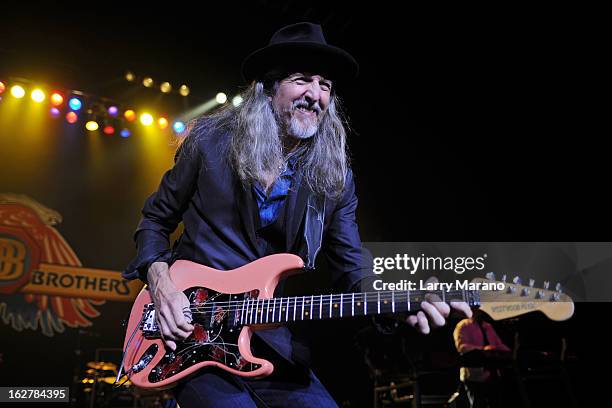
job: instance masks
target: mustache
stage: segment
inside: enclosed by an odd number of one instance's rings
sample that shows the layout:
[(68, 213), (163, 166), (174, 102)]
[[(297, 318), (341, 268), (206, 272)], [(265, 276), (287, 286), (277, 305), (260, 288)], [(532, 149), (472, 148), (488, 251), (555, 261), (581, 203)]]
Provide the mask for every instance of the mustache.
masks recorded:
[(303, 98), (293, 102), (292, 106), (292, 110), (293, 109), (304, 107), (314, 111), (319, 115), (321, 114), (322, 110), (318, 102), (317, 101), (310, 103), (304, 98)]

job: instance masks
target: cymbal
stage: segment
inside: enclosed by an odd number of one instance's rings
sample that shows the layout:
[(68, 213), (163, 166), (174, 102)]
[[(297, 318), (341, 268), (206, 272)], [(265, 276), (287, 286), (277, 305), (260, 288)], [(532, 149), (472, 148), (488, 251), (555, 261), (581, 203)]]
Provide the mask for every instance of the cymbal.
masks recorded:
[(98, 381), (113, 385), (115, 382), (116, 377), (112, 376), (108, 376), (110, 377), (102, 377), (98, 378)]
[(88, 362), (86, 366), (96, 370), (115, 370), (117, 369), (117, 365), (113, 363), (109, 362)]
[[(115, 384), (116, 376), (110, 376), (106, 377), (99, 377), (98, 380), (99, 382), (103, 382), (111, 385)], [(131, 382), (128, 380), (124, 379), (125, 377), (124, 375), (119, 381), (116, 385), (118, 386), (122, 386), (127, 387), (131, 386)]]

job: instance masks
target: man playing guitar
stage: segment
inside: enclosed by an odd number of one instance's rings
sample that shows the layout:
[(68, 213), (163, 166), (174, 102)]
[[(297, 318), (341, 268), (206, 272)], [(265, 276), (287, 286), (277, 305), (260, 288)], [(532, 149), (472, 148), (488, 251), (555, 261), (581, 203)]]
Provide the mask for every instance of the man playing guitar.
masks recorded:
[[(175, 386), (174, 392), (181, 407), (281, 406), (286, 407), (337, 406), (333, 399), (308, 367), (302, 365), (300, 345), (285, 326), (256, 331), (253, 341), (253, 355), (263, 355), (275, 364), (251, 359), (245, 369), (250, 352), (243, 337), (231, 337), (232, 327), (241, 328), (244, 323), (268, 323), (308, 317), (340, 316), (368, 306), (369, 299), (335, 297), (272, 298), (280, 274), (269, 272), (277, 266), (280, 270), (303, 267), (311, 274), (320, 249), (327, 258), (335, 290), (355, 292), (371, 274), (362, 261), (361, 243), (356, 222), (357, 197), (346, 149), (346, 130), (337, 93), (345, 82), (355, 78), (359, 68), (354, 58), (344, 50), (327, 44), (320, 25), (300, 23), (281, 28), (272, 36), (269, 45), (252, 53), (244, 62), (241, 72), (250, 83), (238, 108), (229, 105), (193, 121), (175, 156), (175, 165), (163, 177), (157, 191), (146, 200), (135, 236), (139, 253), (122, 275), (128, 279), (139, 278), (148, 283), (148, 294), (156, 312), (136, 319), (128, 330), (147, 327), (160, 333), (167, 350), (157, 355), (157, 346), (142, 336), (136, 339), (152, 351), (132, 358), (133, 381), (154, 382)], [(407, 322), (425, 335), (433, 327), (443, 326), (452, 307), (471, 317), (467, 302), (430, 302), (422, 300), (419, 312), (408, 317)], [(207, 358), (216, 359), (218, 365), (196, 369), (197, 345), (207, 344)], [(197, 276), (207, 277), (210, 290), (185, 290)], [(169, 237), (182, 220), (185, 232), (170, 250)], [(170, 376), (184, 368), (191, 375), (174, 384)], [(259, 282), (258, 293), (249, 294), (250, 281)], [(159, 365), (154, 370), (141, 371), (152, 362)], [(260, 380), (248, 376), (249, 369), (259, 374)], [(223, 343), (213, 341), (223, 333)], [(238, 269), (250, 263), (257, 267)]]

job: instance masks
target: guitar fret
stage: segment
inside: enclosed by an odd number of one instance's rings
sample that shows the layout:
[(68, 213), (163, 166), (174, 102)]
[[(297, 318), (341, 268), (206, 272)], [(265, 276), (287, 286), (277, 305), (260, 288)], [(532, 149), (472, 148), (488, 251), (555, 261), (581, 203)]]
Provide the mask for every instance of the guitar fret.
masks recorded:
[(343, 295), (341, 292), (340, 297), (340, 317), (343, 317)]
[(258, 299), (254, 299), (253, 301), (251, 313), (251, 317), (252, 323), (256, 323), (257, 322), (256, 318), (257, 318), (256, 308), (257, 308)]
[(248, 299), (244, 298), (246, 299), (243, 299), (242, 309), (241, 310), (240, 319), (241, 325), (244, 321), (244, 313), (246, 301)]
[(278, 322), (281, 322), (282, 320), (282, 308), (283, 300), (282, 296), (279, 300), (279, 311)]
[(410, 293), (410, 291), (409, 290), (405, 291), (407, 292), (407, 311), (410, 312), (411, 310)]
[(253, 311), (256, 299), (251, 299), (251, 302), (249, 314), (249, 319), (251, 324), (253, 323), (254, 311)]
[(261, 307), (259, 313), (260, 319), (260, 323), (264, 323), (264, 311), (265, 307), (266, 299), (262, 299), (261, 303)]
[(351, 310), (352, 317), (353, 316), (355, 316), (354, 303), (355, 293), (352, 293)]
[(264, 316), (265, 318), (264, 312), (266, 308), (266, 299), (262, 299), (261, 307), (260, 312), (260, 323), (264, 323)]
[(263, 299), (262, 298), (259, 313), (259, 321), (260, 323), (264, 323), (264, 315), (265, 301), (267, 300)]
[(365, 292), (364, 295), (364, 315), (367, 315), (367, 292)]
[(304, 314), (305, 300), (305, 296), (303, 296), (302, 302), (301, 319), (302, 320), (304, 320)]
[(279, 311), (278, 318), (278, 322), (280, 322), (282, 321), (283, 303), (283, 299), (282, 296), (279, 300), (279, 308), (278, 306)]
[(268, 298), (268, 304), (266, 310), (266, 323), (270, 322), (269, 321), (270, 302), (271, 300), (272, 299)]
[(289, 320), (289, 305), (290, 299), (288, 296), (287, 301), (286, 312), (285, 321), (288, 322)]
[[(233, 326), (236, 326), (238, 318), (238, 306), (239, 302), (234, 301), (234, 311)], [(234, 297), (235, 299), (235, 296)]]
[(311, 296), (310, 307), (310, 318), (312, 321), (313, 317), (313, 307), (314, 299), (314, 295)]
[(249, 320), (251, 316), (251, 314), (250, 310), (253, 300), (249, 298), (246, 303), (244, 314), (244, 318), (245, 324), (249, 324), (250, 323)]
[(378, 291), (377, 294), (377, 313), (380, 314), (380, 291)]
[(323, 300), (323, 295), (320, 295), (320, 306), (319, 315), (319, 319), (322, 319)]
[(272, 319), (273, 324), (275, 321), (275, 317), (276, 301), (278, 299), (274, 298), (273, 297), (273, 302)]
[(333, 317), (332, 316), (332, 307), (333, 299), (333, 295), (330, 294), (329, 309), (329, 318)]
[(297, 297), (294, 297), (294, 306), (293, 321), (297, 320), (296, 319), (297, 305)]
[(392, 298), (391, 303), (392, 301), (392, 313), (395, 313), (395, 306), (394, 291), (391, 291)]

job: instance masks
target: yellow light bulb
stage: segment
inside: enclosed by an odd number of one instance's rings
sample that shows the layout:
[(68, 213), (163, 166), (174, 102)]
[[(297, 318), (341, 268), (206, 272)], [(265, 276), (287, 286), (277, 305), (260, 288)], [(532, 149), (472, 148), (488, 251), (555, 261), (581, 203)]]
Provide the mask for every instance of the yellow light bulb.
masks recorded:
[(161, 84), (160, 88), (161, 92), (165, 93), (169, 93), (172, 91), (172, 87), (170, 83), (169, 82), (165, 82)]
[(218, 93), (216, 96), (216, 102), (220, 104), (224, 104), (227, 100), (227, 98), (226, 94), (222, 93)]
[(39, 89), (35, 89), (31, 94), (31, 97), (35, 102), (40, 103), (44, 101), (46, 97), (43, 91)]
[(25, 93), (25, 92), (24, 88), (18, 85), (16, 85), (11, 88), (11, 93), (14, 97), (19, 99), (24, 97)]
[(98, 129), (99, 127), (98, 123), (94, 121), (90, 121), (86, 123), (86, 129), (90, 131), (94, 131)]
[(140, 118), (141, 123), (145, 126), (149, 126), (153, 123), (153, 119), (152, 115), (148, 114), (149, 113), (145, 113), (141, 115)]

